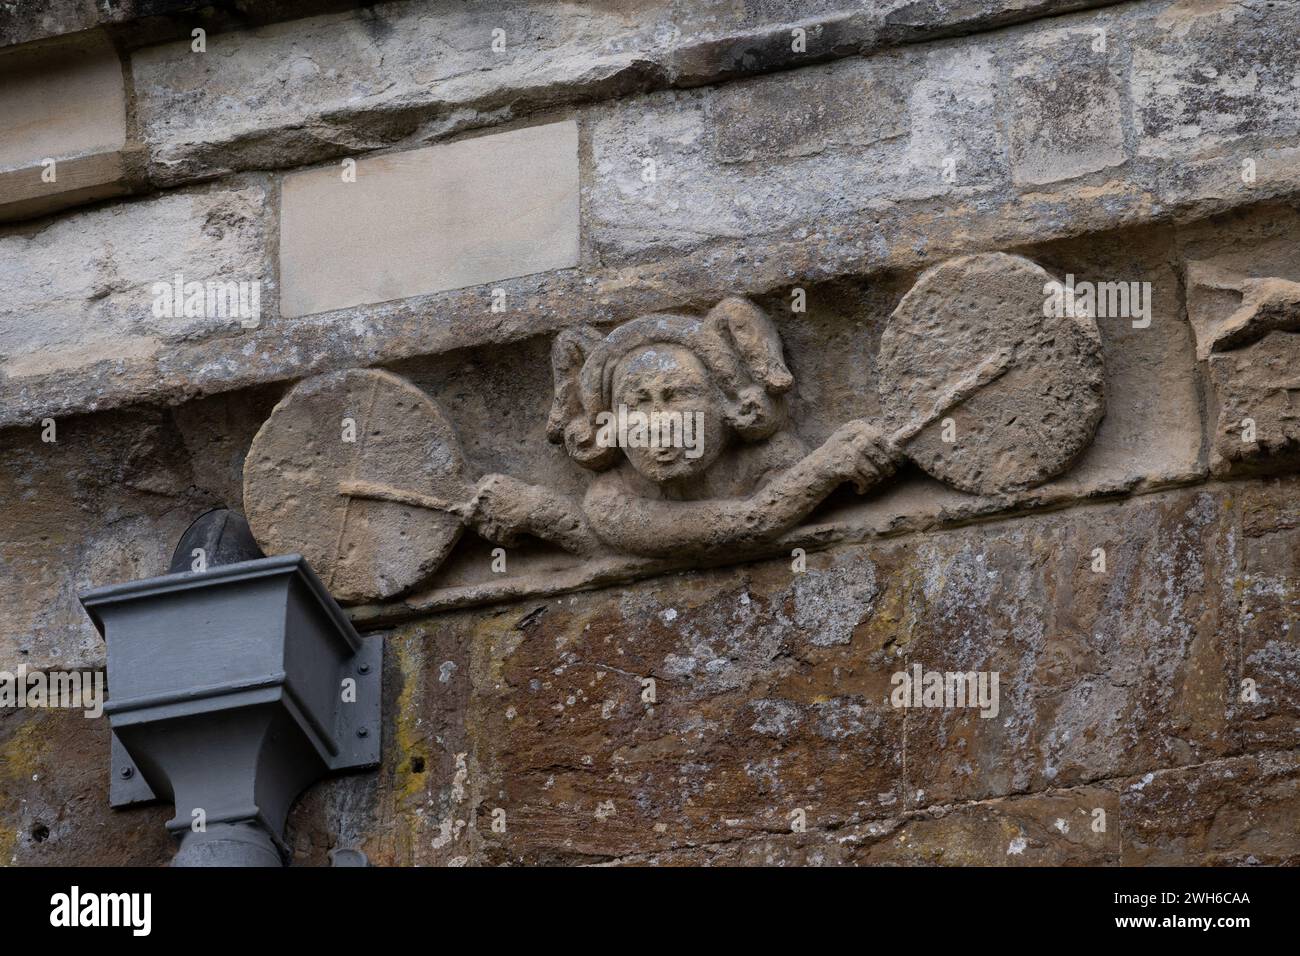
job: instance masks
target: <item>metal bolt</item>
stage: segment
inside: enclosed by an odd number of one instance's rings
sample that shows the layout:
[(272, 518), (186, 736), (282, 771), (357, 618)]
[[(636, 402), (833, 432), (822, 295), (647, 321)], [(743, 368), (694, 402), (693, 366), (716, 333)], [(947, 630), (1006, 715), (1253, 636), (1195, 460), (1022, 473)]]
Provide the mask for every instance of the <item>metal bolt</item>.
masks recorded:
[(134, 773), (134, 770), (131, 766), (121, 768), (120, 775), (123, 779), (129, 779), (133, 777)]
[(357, 735), (362, 738), (367, 737), (369, 732), (368, 728), (362, 727), (357, 729)]
[(361, 663), (358, 667), (358, 672), (361, 674), (368, 674), (370, 670), (370, 664), (366, 663)]

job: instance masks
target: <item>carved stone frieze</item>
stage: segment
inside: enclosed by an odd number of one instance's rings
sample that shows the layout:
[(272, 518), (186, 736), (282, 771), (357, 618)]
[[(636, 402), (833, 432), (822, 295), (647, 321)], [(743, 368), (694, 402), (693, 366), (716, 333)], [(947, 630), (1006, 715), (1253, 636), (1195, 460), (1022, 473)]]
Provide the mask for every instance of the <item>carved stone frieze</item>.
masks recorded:
[(889, 318), (878, 353), (881, 420), (852, 419), (810, 450), (792, 427), (787, 400), (797, 386), (773, 321), (747, 298), (725, 298), (704, 315), (655, 314), (638, 317), (605, 334), (587, 327), (562, 331), (552, 345), (554, 396), (546, 433), (575, 463), (595, 473), (581, 497), (500, 473), (469, 479), (453, 427), (427, 393), (387, 371), (354, 369), (301, 381), (277, 406), (252, 442), (245, 466), (245, 505), (253, 531), (267, 552), (302, 551), (341, 600), (388, 599), (409, 589), (435, 572), (467, 526), (495, 544), (512, 545), (530, 535), (588, 559), (609, 556), (717, 559), (750, 553), (793, 529), (842, 484), (869, 494), (909, 461), (956, 489), (977, 495), (1000, 495), (1037, 485), (1065, 471), (1090, 441), (1104, 413), (1102, 350), (1096, 324), (1086, 316), (1053, 316), (1042, 306), (1049, 273), (1022, 257), (990, 253), (951, 260), (924, 273)]

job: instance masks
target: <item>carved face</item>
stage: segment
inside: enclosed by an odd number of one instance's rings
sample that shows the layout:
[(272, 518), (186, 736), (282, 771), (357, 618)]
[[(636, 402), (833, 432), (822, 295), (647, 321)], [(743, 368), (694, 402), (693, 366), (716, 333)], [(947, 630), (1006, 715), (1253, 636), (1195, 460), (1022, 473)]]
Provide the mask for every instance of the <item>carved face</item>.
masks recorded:
[(673, 345), (654, 345), (637, 348), (620, 359), (613, 372), (611, 398), (620, 439), (619, 443), (631, 464), (642, 475), (658, 483), (698, 476), (708, 469), (721, 453), (726, 436), (722, 399), (701, 360), (688, 349)]

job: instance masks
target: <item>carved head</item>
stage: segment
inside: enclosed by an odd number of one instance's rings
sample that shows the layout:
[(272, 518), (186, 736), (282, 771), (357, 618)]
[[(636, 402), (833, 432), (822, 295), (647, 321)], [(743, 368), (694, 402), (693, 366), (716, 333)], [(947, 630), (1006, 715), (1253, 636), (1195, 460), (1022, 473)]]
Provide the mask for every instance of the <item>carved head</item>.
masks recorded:
[[(746, 442), (767, 438), (779, 428), (783, 417), (778, 397), (789, 390), (794, 380), (783, 360), (780, 339), (770, 319), (750, 301), (735, 296), (721, 301), (704, 317), (669, 314), (648, 315), (632, 320), (604, 336), (589, 327), (561, 332), (551, 353), (557, 391), (548, 424), (548, 439), (563, 444), (574, 460), (596, 471), (611, 467), (622, 453), (639, 473), (656, 483), (699, 475), (715, 462), (733, 435)], [(658, 425), (661, 438), (673, 427), (685, 427), (684, 442), (639, 441), (633, 428), (647, 420)], [(611, 427), (621, 440), (611, 443)]]

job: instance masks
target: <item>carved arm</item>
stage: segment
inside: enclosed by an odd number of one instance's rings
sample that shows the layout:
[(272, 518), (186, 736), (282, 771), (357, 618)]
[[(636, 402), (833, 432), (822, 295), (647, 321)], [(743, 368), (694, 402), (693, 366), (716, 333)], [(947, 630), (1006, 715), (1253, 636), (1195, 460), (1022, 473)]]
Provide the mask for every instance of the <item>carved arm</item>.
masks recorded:
[(589, 489), (583, 504), (590, 527), (600, 539), (619, 551), (646, 556), (690, 555), (755, 544), (778, 536), (797, 524), (839, 485), (851, 480), (860, 494), (893, 472), (895, 455), (876, 427), (862, 420), (843, 425), (822, 446), (775, 476), (748, 498), (695, 501), (666, 501), (630, 496), (612, 475), (601, 475)]
[(480, 480), (470, 507), (468, 519), (483, 536), (494, 542), (506, 545), (516, 544), (521, 534), (529, 534), (551, 542), (575, 554), (588, 555), (605, 550), (588, 525), (580, 502), (575, 498), (542, 486), (534, 485), (500, 474), (489, 474)]

